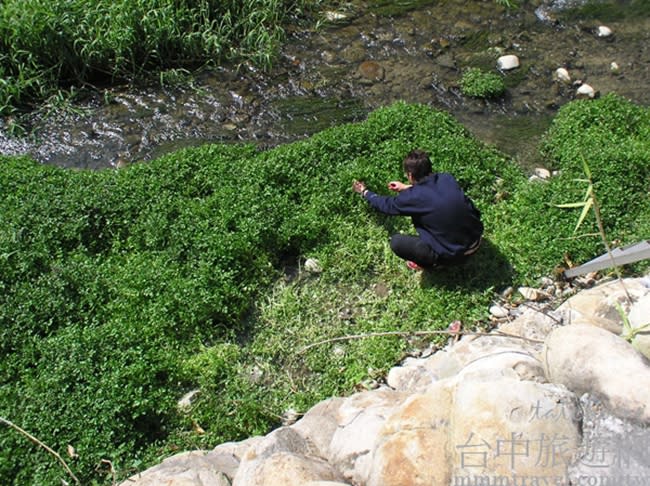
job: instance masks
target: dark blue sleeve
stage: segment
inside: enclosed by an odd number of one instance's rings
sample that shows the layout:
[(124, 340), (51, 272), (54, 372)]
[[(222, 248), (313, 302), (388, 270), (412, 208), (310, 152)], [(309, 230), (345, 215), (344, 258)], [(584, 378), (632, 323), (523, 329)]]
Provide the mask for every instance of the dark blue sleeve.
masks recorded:
[(390, 215), (413, 215), (422, 213), (428, 211), (427, 205), (423, 204), (422, 197), (416, 185), (399, 193), (395, 196), (382, 196), (368, 190), (365, 196), (365, 198), (372, 207), (380, 212)]

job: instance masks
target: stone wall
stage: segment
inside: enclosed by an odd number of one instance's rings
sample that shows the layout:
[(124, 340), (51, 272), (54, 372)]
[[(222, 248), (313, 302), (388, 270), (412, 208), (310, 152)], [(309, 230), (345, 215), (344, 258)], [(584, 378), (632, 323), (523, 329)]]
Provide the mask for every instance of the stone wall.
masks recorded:
[(486, 335), (466, 335), (429, 356), (409, 359), (390, 370), (385, 384), (376, 389), (320, 402), (294, 423), (279, 428), (265, 436), (220, 445), (209, 451), (187, 451), (123, 482), (121, 486), (197, 486), (220, 485), (245, 486), (342, 486), (346, 485), (375, 486), (466, 486), (597, 485), (650, 484), (650, 370), (648, 333), (631, 331), (650, 322), (650, 293), (648, 278), (608, 282), (578, 293), (558, 307), (531, 302), (514, 316), (508, 311), (494, 330)]

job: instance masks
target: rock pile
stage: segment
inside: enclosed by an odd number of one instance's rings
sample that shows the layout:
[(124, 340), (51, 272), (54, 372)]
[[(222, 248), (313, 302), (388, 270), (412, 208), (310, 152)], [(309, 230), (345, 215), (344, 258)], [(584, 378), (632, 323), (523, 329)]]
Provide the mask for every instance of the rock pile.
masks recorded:
[(458, 485), (555, 485), (650, 484), (650, 363), (643, 339), (650, 335), (641, 326), (650, 322), (650, 278), (608, 282), (574, 295), (555, 310), (532, 301), (521, 313), (504, 315), (498, 328), (486, 334), (466, 335), (427, 357), (411, 358), (391, 370), (380, 388), (320, 402), (294, 424), (283, 426), (262, 437), (253, 437), (241, 442), (221, 444), (212, 450), (185, 452), (125, 481), (121, 486), (196, 486), (219, 485), (246, 486), (334, 486), (357, 485), (379, 486)]

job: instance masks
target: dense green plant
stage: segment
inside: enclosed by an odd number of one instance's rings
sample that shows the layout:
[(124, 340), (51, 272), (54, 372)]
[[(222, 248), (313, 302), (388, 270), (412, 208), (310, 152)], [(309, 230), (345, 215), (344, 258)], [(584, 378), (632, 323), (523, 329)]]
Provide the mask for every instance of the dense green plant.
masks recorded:
[[(459, 318), (468, 327), (485, 325), (487, 310), (496, 290), (522, 282), (532, 282), (563, 262), (565, 253), (577, 262), (601, 251), (598, 239), (571, 239), (576, 214), (552, 206), (577, 195), (574, 179), (580, 153), (593, 155), (594, 186), (600, 184), (607, 230), (624, 239), (636, 239), (650, 228), (650, 205), (631, 201), (647, 197), (649, 111), (614, 96), (572, 104), (560, 112), (545, 141), (545, 155), (561, 172), (548, 183), (530, 184), (517, 166), (500, 153), (475, 141), (450, 115), (419, 105), (398, 104), (373, 112), (365, 122), (328, 129), (306, 140), (260, 152), (250, 145), (208, 145), (171, 154), (149, 163), (98, 172), (62, 170), (19, 158), (0, 158), (0, 416), (23, 428), (63, 455), (69, 443), (79, 454), (69, 464), (83, 483), (108, 483), (111, 476), (101, 461), (109, 459), (121, 478), (181, 448), (207, 448), (226, 440), (234, 440), (272, 428), (289, 407), (302, 413), (319, 399), (368, 386), (411, 348), (424, 345), (423, 338), (378, 337), (305, 348), (324, 339), (349, 334), (440, 329)], [(465, 265), (422, 277), (411, 272), (389, 251), (388, 236), (395, 231), (411, 231), (409, 220), (378, 215), (350, 190), (353, 179), (364, 179), (375, 191), (387, 193), (386, 181), (402, 177), (400, 160), (415, 146), (430, 151), (436, 170), (453, 172), (484, 214), (487, 239), (478, 254)], [(53, 458), (8, 428), (0, 434), (0, 481), (4, 484), (55, 484), (66, 474)], [(614, 139), (625, 155), (630, 194), (620, 194), (618, 174), (609, 170), (605, 159), (615, 151), (595, 145)], [(175, 402), (192, 388), (200, 390), (191, 408), (179, 412)], [(306, 258), (318, 258), (324, 271), (310, 275), (302, 266)], [(626, 195), (627, 206), (609, 200), (609, 194)]]
[(460, 83), (461, 90), (464, 95), (479, 98), (495, 98), (501, 96), (505, 91), (505, 83), (501, 76), (494, 73), (487, 73), (478, 68), (468, 68), (463, 74)]
[(71, 0), (8, 0), (0, 3), (0, 114), (5, 114), (34, 100), (40, 101), (57, 89), (117, 79), (131, 79), (150, 71), (163, 71), (169, 68), (193, 68), (209, 63), (249, 61), (261, 67), (269, 66), (284, 35), (283, 27), (291, 16), (310, 9), (314, 1), (283, 2), (279, 0), (241, 1), (191, 0), (186, 1), (150, 0)]
[(573, 20), (597, 19), (600, 22), (609, 22), (620, 21), (626, 19), (631, 19), (646, 18), (650, 17), (650, 4), (644, 0), (631, 0), (623, 4), (614, 0), (591, 0), (582, 4), (578, 3), (575, 7), (561, 11), (559, 15), (562, 19)]

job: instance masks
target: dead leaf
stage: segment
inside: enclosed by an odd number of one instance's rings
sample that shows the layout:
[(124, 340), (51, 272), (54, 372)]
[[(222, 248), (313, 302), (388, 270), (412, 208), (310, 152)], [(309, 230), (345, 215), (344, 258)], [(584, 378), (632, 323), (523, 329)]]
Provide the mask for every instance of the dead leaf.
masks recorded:
[(75, 450), (75, 449), (72, 445), (68, 444), (67, 448), (67, 452), (70, 458), (71, 458), (75, 459), (79, 457)]

